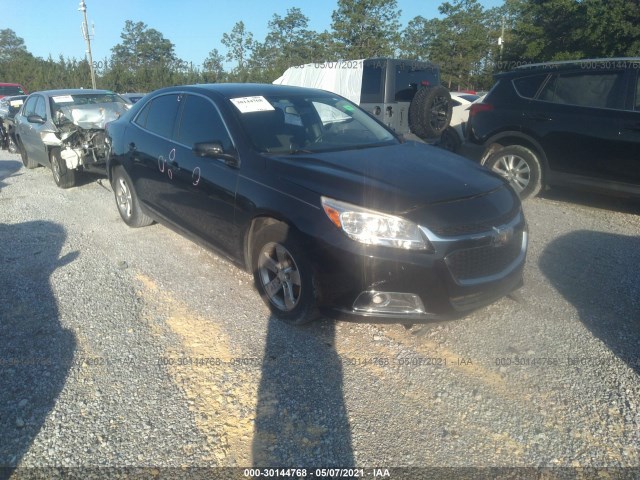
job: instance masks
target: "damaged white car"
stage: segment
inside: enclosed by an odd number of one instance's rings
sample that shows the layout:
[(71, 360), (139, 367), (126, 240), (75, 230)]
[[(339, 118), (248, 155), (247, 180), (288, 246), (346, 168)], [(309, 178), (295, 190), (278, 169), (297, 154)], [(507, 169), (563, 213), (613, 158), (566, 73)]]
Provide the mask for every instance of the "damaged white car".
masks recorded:
[(40, 165), (51, 167), (55, 183), (62, 188), (68, 188), (76, 185), (78, 173), (82, 171), (92, 171), (103, 173), (108, 151), (104, 131), (106, 124), (116, 119), (130, 107), (119, 95), (109, 91), (76, 89), (78, 90), (56, 90), (36, 92), (28, 96), (15, 118), (16, 139), (23, 163), (26, 168), (34, 168)]

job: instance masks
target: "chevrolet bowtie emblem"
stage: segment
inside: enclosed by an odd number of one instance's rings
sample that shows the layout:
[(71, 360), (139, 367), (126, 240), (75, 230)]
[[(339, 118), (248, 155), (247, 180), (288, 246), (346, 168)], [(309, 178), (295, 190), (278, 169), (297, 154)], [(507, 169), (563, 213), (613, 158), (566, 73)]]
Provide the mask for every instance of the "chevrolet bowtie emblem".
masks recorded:
[(513, 237), (514, 231), (512, 227), (505, 227), (501, 228), (497, 227), (493, 227), (494, 232), (492, 236), (491, 245), (495, 247), (501, 247), (506, 245), (510, 242)]

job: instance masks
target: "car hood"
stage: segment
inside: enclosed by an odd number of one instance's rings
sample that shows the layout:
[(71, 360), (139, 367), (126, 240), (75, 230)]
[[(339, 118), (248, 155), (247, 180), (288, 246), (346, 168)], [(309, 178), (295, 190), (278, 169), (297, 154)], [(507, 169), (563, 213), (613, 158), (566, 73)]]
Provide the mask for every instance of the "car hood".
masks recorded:
[(471, 161), (438, 148), (415, 142), (409, 142), (396, 145), (310, 154), (269, 156), (269, 168), (284, 181), (329, 197), (385, 212), (405, 215), (424, 206), (458, 201), (485, 195), (496, 190), (506, 188), (505, 183), (501, 178)]
[(75, 125), (84, 129), (104, 129), (106, 124), (117, 119), (129, 109), (122, 103), (102, 103), (98, 104), (72, 105), (61, 107), (60, 112)]

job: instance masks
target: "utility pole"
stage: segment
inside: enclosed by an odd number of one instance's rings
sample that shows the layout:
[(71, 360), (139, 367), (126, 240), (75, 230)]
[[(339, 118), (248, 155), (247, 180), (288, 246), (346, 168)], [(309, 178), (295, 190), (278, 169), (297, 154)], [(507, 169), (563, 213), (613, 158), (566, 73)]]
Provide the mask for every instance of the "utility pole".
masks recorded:
[(505, 24), (505, 18), (503, 15), (502, 20), (501, 31), (501, 35), (499, 39), (498, 40), (498, 44), (500, 48), (500, 62), (502, 62), (503, 50), (504, 46)]
[(82, 26), (82, 33), (87, 45), (87, 49), (86, 51), (91, 74), (92, 88), (96, 90), (96, 83), (94, 67), (92, 58), (91, 45), (91, 34), (89, 33), (88, 26), (85, 1), (81, 0), (79, 4), (78, 10), (83, 13), (84, 20)]

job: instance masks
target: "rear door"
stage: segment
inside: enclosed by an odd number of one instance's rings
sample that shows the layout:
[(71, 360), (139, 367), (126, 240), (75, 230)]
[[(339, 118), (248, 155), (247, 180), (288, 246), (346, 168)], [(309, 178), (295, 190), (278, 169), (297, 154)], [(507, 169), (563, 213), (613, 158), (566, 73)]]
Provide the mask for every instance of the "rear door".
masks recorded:
[(621, 174), (620, 163), (624, 155), (620, 133), (620, 113), (624, 105), (627, 79), (626, 70), (614, 70), (582, 69), (575, 71), (552, 74), (541, 90), (536, 100), (530, 103), (528, 111), (523, 112), (523, 129), (536, 131), (548, 159), (551, 170), (559, 173), (591, 177), (599, 180), (624, 181), (625, 176)]
[(640, 70), (635, 69), (631, 76), (631, 81), (629, 91), (628, 102), (625, 109), (620, 114), (620, 120), (621, 124), (620, 133), (621, 137), (618, 161), (616, 165), (618, 176), (625, 178), (624, 182), (631, 183), (636, 186), (640, 186)]
[(156, 97), (150, 100), (137, 115), (126, 132), (126, 148), (128, 148), (128, 170), (139, 198), (146, 205), (171, 221), (177, 220), (172, 213), (171, 205), (174, 193), (171, 184), (172, 171), (169, 167), (169, 163), (175, 154), (172, 139), (174, 133), (181, 97), (179, 93), (167, 93)]

